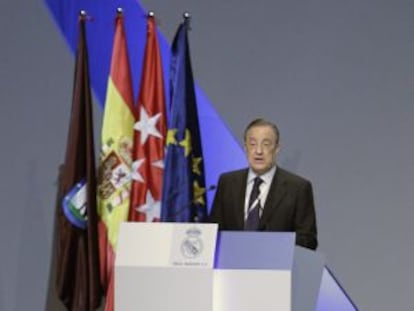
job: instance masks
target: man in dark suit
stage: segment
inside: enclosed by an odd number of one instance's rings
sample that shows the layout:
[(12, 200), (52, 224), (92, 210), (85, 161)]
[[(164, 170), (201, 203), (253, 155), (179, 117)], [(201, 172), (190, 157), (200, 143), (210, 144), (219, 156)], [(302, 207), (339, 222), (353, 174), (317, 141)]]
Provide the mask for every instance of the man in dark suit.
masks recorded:
[(244, 135), (244, 142), (249, 168), (221, 174), (210, 217), (210, 222), (218, 223), (220, 230), (288, 231), (296, 232), (296, 244), (312, 249), (316, 249), (318, 244), (315, 212), (312, 188), (311, 183), (307, 180), (283, 169), (276, 165), (277, 156), (280, 150), (279, 139), (279, 131), (276, 125), (263, 119), (256, 119), (247, 126)]

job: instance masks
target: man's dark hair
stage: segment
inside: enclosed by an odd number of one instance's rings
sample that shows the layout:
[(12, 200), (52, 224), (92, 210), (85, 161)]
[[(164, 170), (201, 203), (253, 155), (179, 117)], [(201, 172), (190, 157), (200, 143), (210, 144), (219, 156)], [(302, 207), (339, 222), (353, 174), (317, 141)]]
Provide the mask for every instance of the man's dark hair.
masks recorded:
[(244, 132), (244, 141), (246, 142), (247, 137), (247, 133), (252, 127), (261, 126), (268, 126), (272, 128), (276, 137), (276, 146), (279, 142), (279, 130), (276, 124), (261, 118), (256, 118), (258, 119), (255, 119), (249, 123)]

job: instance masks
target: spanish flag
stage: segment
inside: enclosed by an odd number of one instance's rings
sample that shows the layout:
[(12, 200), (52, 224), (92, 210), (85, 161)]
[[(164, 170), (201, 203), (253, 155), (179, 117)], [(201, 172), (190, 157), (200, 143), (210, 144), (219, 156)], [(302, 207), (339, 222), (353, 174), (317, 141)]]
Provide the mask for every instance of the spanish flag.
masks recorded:
[(110, 72), (108, 80), (101, 138), (101, 148), (98, 181), (98, 213), (100, 218), (99, 229), (100, 273), (103, 287), (106, 293), (106, 301), (105, 310), (112, 311), (114, 299), (114, 268), (116, 247), (120, 223), (128, 219), (129, 200), (131, 184), (132, 148), (133, 139), (134, 113), (133, 95), (130, 69), (122, 11), (118, 9), (115, 21), (115, 31)]

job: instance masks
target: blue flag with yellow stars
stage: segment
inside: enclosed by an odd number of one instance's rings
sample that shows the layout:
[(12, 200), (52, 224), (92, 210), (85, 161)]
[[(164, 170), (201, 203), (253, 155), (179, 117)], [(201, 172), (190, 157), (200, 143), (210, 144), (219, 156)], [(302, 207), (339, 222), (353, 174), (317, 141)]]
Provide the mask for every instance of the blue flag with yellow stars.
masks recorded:
[(193, 77), (189, 52), (188, 38), (189, 18), (187, 17), (178, 29), (171, 48), (170, 89), (170, 119), (166, 141), (167, 149), (164, 172), (161, 217), (161, 221), (174, 222), (201, 222), (206, 218), (207, 212), (203, 157), (198, 120), (198, 116)]

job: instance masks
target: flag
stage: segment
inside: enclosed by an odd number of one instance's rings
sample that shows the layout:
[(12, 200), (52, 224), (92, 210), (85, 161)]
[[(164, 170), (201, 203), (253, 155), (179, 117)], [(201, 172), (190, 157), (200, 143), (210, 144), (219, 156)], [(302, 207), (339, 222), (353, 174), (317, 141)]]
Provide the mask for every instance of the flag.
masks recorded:
[(203, 156), (198, 120), (198, 116), (191, 63), (189, 52), (188, 35), (189, 19), (185, 18), (184, 22), (179, 26), (173, 42), (171, 53), (170, 87), (171, 109), (171, 117), (167, 137), (167, 149), (163, 189), (161, 220), (177, 222), (201, 222), (205, 219), (207, 212)]
[(57, 200), (56, 214), (57, 220), (57, 271), (56, 286), (58, 295), (69, 311), (87, 311), (96, 309), (100, 304), (102, 292), (99, 279), (99, 262), (97, 228), (96, 197), (96, 184), (94, 150), (91, 93), (89, 79), (87, 47), (86, 43), (85, 24), (86, 15), (81, 13), (79, 20), (80, 30), (78, 40), (71, 116), (70, 120), (65, 160), (61, 170)]
[(164, 87), (162, 65), (155, 21), (153, 15), (148, 15), (147, 20), (147, 37), (138, 103), (136, 106), (136, 122), (134, 126), (134, 135), (132, 177), (131, 202), (129, 213), (129, 220), (151, 222), (160, 220), (160, 212), (161, 192), (164, 164), (164, 157), (165, 137), (167, 128), (166, 121)]
[[(196, 82), (196, 88), (197, 104), (199, 116), (199, 122), (203, 147), (203, 160), (205, 171), (205, 180), (208, 187), (207, 193), (209, 206), (214, 196), (213, 185), (217, 183), (219, 175), (223, 172), (234, 170), (247, 165), (247, 161), (242, 147), (223, 119), (218, 113), (213, 104)], [(113, 24), (106, 21), (113, 19), (113, 1), (106, 1), (104, 7), (101, 1), (88, 1), (88, 7), (96, 13), (94, 21), (95, 27), (88, 29), (89, 35), (95, 39), (87, 43), (94, 52), (94, 61), (90, 65), (91, 82), (100, 105), (104, 106), (106, 93), (107, 68), (109, 67), (110, 59), (106, 50), (112, 45), (113, 33)], [(85, 0), (71, 0), (68, 6), (68, 1), (56, 0), (46, 0), (45, 2), (58, 29), (71, 51), (76, 51), (76, 42), (72, 23), (68, 23), (78, 12), (79, 8), (85, 5)], [(128, 7), (128, 12), (132, 12), (139, 18), (132, 18), (127, 22), (133, 31), (127, 33), (128, 44), (131, 48), (141, 46), (146, 33), (146, 19), (142, 18), (146, 13), (139, 1), (133, 0), (122, 1), (123, 5)], [(166, 44), (166, 41), (159, 32), (161, 55), (164, 63), (169, 62), (170, 50), (170, 44)], [(134, 58), (131, 54), (131, 67), (134, 73), (138, 66), (133, 62), (143, 59), (144, 49), (139, 48), (134, 53)], [(166, 92), (169, 87), (169, 68), (164, 68), (164, 77)], [(169, 102), (169, 93), (166, 93), (167, 97), (167, 106)]]
[(106, 98), (101, 137), (101, 148), (98, 179), (98, 212), (100, 219), (98, 224), (99, 232), (100, 272), (102, 285), (106, 294), (105, 310), (110, 311), (114, 310), (114, 265), (116, 248), (120, 223), (127, 220), (128, 216), (131, 181), (132, 149), (133, 138), (134, 112), (133, 95), (129, 59), (122, 12), (119, 8), (115, 20), (115, 26), (110, 73), (108, 78)]

